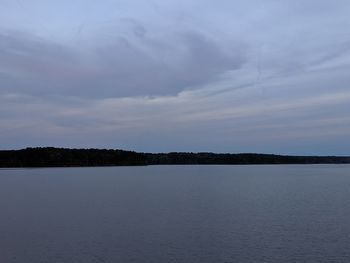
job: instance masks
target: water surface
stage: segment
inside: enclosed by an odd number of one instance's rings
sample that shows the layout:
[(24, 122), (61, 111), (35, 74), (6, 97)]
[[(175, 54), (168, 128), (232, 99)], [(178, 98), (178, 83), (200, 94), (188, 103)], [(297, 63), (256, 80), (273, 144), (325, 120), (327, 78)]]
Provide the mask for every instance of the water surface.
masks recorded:
[(202, 263), (225, 262), (311, 262), (350, 262), (350, 165), (282, 165), (278, 166), (169, 166), (37, 169), (0, 169), (0, 262), (13, 263), (45, 263), (140, 262), (195, 262)]

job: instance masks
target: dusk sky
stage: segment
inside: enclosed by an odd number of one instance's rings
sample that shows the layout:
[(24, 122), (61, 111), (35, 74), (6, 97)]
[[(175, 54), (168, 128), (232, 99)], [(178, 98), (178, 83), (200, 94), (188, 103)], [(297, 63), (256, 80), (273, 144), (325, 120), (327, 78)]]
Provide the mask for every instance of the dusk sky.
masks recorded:
[(16, 149), (31, 146), (48, 146), (90, 148), (118, 148), (137, 151), (160, 152), (178, 151), (249, 152), (312, 155), (350, 155), (350, 0), (235, 0), (210, 1), (206, 0), (59, 0), (0, 0), (0, 149)]

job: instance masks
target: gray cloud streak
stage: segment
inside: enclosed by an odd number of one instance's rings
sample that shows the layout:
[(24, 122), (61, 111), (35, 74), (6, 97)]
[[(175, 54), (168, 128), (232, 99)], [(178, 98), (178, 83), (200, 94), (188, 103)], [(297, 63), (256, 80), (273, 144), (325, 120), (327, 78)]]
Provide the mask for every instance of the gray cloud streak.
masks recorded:
[(28, 94), (48, 94), (87, 97), (110, 97), (175, 94), (185, 89), (199, 85), (214, 80), (226, 71), (239, 69), (244, 63), (244, 51), (241, 47), (234, 50), (226, 50), (213, 39), (201, 33), (192, 31), (184, 32), (170, 32), (162, 38), (150, 39), (136, 34), (136, 39), (130, 39), (124, 36), (111, 37), (107, 43), (96, 43), (92, 49), (81, 50), (46, 41), (40, 38), (18, 33), (9, 32), (0, 35), (0, 66), (1, 70), (0, 81), (3, 90)]

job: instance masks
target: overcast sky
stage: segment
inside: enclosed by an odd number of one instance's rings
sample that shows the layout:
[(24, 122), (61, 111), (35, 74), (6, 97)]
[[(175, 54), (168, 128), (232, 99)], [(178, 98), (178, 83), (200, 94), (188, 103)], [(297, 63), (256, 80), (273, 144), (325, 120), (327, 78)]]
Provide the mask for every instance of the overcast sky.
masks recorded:
[(0, 0), (0, 149), (15, 149), (30, 146), (44, 146), (118, 148), (152, 152), (185, 151), (256, 152), (289, 154), (350, 155), (350, 2), (346, 0), (235, 0), (122, 0)]

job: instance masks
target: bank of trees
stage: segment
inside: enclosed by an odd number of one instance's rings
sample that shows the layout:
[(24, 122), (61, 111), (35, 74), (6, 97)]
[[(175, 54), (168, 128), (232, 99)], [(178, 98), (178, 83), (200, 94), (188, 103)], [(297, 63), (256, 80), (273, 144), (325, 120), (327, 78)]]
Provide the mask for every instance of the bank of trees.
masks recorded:
[(174, 152), (165, 154), (164, 153), (154, 154), (146, 154), (147, 159), (148, 163), (153, 164), (242, 164), (240, 165), (249, 164), (310, 164), (333, 163), (350, 163), (350, 157), (344, 157), (326, 156), (322, 157), (316, 156), (287, 156), (267, 154), (256, 154), (252, 153), (234, 154), (201, 153), (188, 153)]
[(127, 165), (146, 165), (146, 160), (144, 154), (130, 151), (116, 150), (85, 149), (71, 149), (46, 147), (47, 148), (27, 148), (22, 150), (0, 151), (0, 167), (62, 167), (85, 166), (104, 166)]
[(195, 164), (308, 164), (331, 163), (350, 163), (350, 157), (338, 157), (330, 156), (326, 157), (310, 156), (286, 156), (266, 154), (227, 154), (205, 153), (186, 153), (182, 152), (164, 153), (155, 154), (151, 153), (140, 153), (131, 151), (117, 150), (93, 149), (73, 149), (46, 147), (44, 148), (28, 148), (20, 150), (16, 150), (0, 151), (0, 167), (63, 167), (86, 166), (115, 166), (150, 165)]

